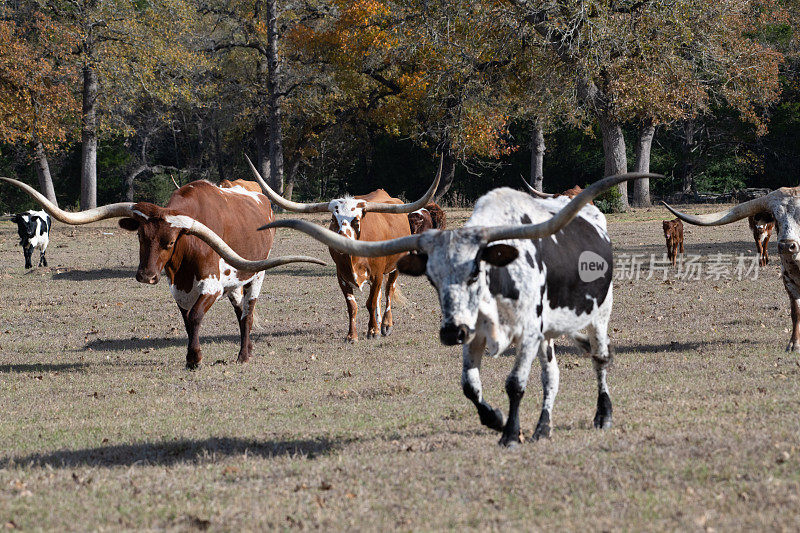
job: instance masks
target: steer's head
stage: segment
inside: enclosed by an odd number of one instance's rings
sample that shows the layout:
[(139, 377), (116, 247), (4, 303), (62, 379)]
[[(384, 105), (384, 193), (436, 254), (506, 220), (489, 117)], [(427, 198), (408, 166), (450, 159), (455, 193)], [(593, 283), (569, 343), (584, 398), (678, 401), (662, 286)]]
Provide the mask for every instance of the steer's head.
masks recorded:
[(158, 283), (160, 274), (174, 252), (176, 242), (184, 230), (169, 221), (167, 217), (179, 215), (178, 213), (146, 202), (142, 202), (133, 205), (130, 216), (119, 219), (119, 225), (124, 229), (137, 232), (140, 245), (139, 252), (139, 264), (136, 275), (136, 280), (142, 283), (153, 284)]
[(363, 200), (356, 199), (351, 197), (338, 198), (329, 202), (328, 209), (332, 214), (332, 227), (338, 227), (337, 234), (353, 239), (358, 240), (361, 232), (361, 221), (364, 215), (367, 202)]
[(800, 264), (800, 187), (784, 187), (770, 193), (766, 196), (745, 202), (724, 211), (709, 214), (692, 216), (677, 211), (670, 206), (665, 204), (668, 209), (681, 219), (692, 224), (706, 226), (728, 224), (752, 216), (767, 220), (771, 217), (774, 221), (778, 236), (778, 249), (783, 261), (792, 261)]
[(398, 270), (402, 273), (414, 276), (426, 275), (438, 294), (442, 313), (440, 332), (441, 342), (446, 345), (470, 343), (474, 335), (481, 301), (491, 299), (486, 266), (504, 267), (516, 259), (518, 255), (517, 248), (507, 244), (492, 244), (487, 242), (482, 228), (467, 228), (458, 230), (446, 231), (431, 230), (420, 235), (418, 251), (405, 256), (397, 262)]

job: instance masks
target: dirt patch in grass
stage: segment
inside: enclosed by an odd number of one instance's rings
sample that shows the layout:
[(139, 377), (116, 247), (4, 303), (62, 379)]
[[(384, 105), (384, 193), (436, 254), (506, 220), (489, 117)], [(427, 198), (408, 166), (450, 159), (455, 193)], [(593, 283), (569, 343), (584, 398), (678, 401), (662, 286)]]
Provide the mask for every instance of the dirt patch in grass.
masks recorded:
[[(506, 452), (495, 445), (499, 436), (483, 427), (460, 387), (460, 350), (438, 344), (439, 309), (434, 292), (424, 279), (400, 278), (408, 303), (394, 311), (396, 325), (390, 337), (344, 344), (348, 316), (331, 267), (287, 265), (268, 273), (258, 305), (261, 323), (254, 336), (255, 359), (237, 366), (238, 330), (228, 301), (219, 301), (203, 321), (202, 339), (206, 364), (197, 373), (184, 370), (186, 338), (177, 309), (164, 282), (152, 288), (132, 279), (138, 260), (136, 237), (109, 223), (74, 228), (55, 224), (48, 256), (51, 267), (25, 271), (12, 224), (0, 225), (0, 528), (68, 530), (127, 529), (215, 530), (300, 529), (525, 529), (608, 530), (795, 529), (800, 517), (800, 358), (783, 352), (791, 322), (777, 258), (754, 279), (685, 280), (670, 276), (617, 282), (611, 332), (616, 358), (609, 375), (616, 427), (601, 433), (591, 428), (596, 392), (591, 365), (562, 342), (558, 346), (562, 381), (555, 408), (553, 439)], [(664, 254), (660, 220), (672, 217), (655, 207), (608, 218), (617, 260), (628, 254)], [(701, 263), (708, 266), (716, 253), (755, 255), (746, 221), (719, 228), (686, 228), (686, 253), (701, 253)], [(505, 408), (504, 380), (513, 360), (505, 356), (484, 362), (482, 375), (488, 401)], [(311, 239), (289, 231), (279, 231), (274, 254), (301, 253), (328, 259), (327, 251)], [(531, 434), (541, 404), (541, 387), (533, 377), (521, 408), (523, 431)], [(365, 337), (364, 295), (360, 295), (359, 333)], [(469, 213), (455, 210), (447, 218), (459, 226)]]

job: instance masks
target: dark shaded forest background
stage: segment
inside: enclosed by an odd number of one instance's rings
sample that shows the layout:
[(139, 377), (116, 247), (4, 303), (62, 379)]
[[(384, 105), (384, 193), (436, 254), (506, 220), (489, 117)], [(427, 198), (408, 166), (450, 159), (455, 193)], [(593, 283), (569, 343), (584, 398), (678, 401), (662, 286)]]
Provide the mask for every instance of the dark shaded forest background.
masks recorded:
[[(435, 174), (438, 154), (445, 154), (446, 183), (436, 194), (445, 205), (468, 205), (492, 187), (519, 187), (521, 177), (551, 192), (589, 183), (618, 170), (645, 169), (666, 175), (643, 191), (622, 191), (632, 205), (647, 205), (655, 196), (695, 200), (702, 193), (723, 193), (747, 187), (795, 186), (800, 180), (800, 56), (798, 52), (797, 3), (724, 1), (713, 7), (698, 1), (565, 2), (485, 1), (472, 2), (306, 1), (255, 1), (167, 2), (78, 0), (3, 3), (0, 18), (0, 173), (44, 189), (48, 174), (59, 206), (71, 209), (131, 199), (165, 203), (175, 186), (193, 180), (252, 179), (244, 157), (247, 153), (275, 188), (300, 201), (364, 193), (379, 187), (407, 200), (422, 194)], [(1, 186), (0, 212), (20, 211), (34, 205), (10, 186)], [(640, 139), (653, 135), (643, 157)]]

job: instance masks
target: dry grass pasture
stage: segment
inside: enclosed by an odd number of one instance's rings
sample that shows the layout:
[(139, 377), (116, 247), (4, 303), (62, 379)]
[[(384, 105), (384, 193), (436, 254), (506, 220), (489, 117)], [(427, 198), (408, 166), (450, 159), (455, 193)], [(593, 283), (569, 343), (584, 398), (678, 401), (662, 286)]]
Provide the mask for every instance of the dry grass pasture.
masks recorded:
[[(560, 342), (561, 388), (555, 405), (553, 438), (508, 451), (497, 447), (498, 435), (483, 427), (460, 387), (460, 349), (438, 343), (439, 307), (426, 279), (400, 278), (408, 303), (395, 309), (396, 328), (390, 337), (366, 341), (365, 293), (360, 296), (359, 343), (345, 344), (347, 312), (331, 266), (291, 265), (268, 272), (259, 304), (261, 327), (254, 332), (255, 359), (237, 366), (238, 331), (229, 302), (219, 301), (203, 323), (204, 366), (196, 373), (184, 369), (186, 335), (164, 279), (156, 286), (138, 285), (133, 276), (138, 260), (138, 240), (109, 221), (84, 227), (54, 226), (48, 255), (50, 267), (25, 271), (14, 224), (0, 222), (0, 530), (241, 530), (286, 529), (361, 530), (523, 529), (528, 530), (796, 530), (800, 521), (800, 356), (784, 353), (790, 320), (777, 254), (756, 280), (707, 280), (653, 279), (617, 282), (611, 336), (617, 357), (609, 375), (615, 428), (601, 433), (591, 428), (597, 391), (590, 363)], [(660, 223), (667, 211), (653, 207), (608, 218), (617, 254), (665, 252)], [(706, 264), (717, 254), (755, 254), (746, 220), (725, 228), (686, 228), (686, 253), (701, 253)], [(504, 383), (512, 358), (484, 359), (482, 376), (488, 401), (507, 409)], [(326, 249), (304, 235), (280, 229), (274, 254), (301, 253), (329, 259)], [(521, 410), (523, 429), (530, 436), (540, 410), (541, 388), (535, 367)], [(447, 216), (457, 226), (469, 213), (455, 210)]]

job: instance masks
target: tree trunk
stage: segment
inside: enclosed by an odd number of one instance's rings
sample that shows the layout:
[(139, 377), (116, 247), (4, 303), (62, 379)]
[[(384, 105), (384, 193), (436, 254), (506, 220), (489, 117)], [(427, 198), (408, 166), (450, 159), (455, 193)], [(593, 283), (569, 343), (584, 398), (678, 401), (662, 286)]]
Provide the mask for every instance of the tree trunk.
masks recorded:
[(216, 162), (218, 173), (218, 182), (223, 180), (225, 176), (224, 172), (223, 159), (219, 129), (219, 125), (215, 125), (214, 129), (215, 155)]
[(278, 56), (277, 5), (277, 0), (267, 0), (266, 5), (267, 27), (267, 36), (268, 40), (267, 53), (268, 78), (267, 82), (269, 109), (269, 151), (271, 170), (271, 185), (278, 193), (283, 193), (284, 165), (284, 157), (283, 153), (281, 120), (282, 114), (279, 91), (279, 87), (281, 75), (281, 66)]
[[(257, 152), (257, 160), (255, 165), (262, 177), (269, 182), (270, 180), (270, 166), (267, 128), (267, 123), (264, 121), (259, 121), (255, 127), (255, 136)], [(271, 183), (268, 184), (272, 187)]]
[(444, 152), (444, 158), (442, 166), (442, 175), (440, 179), (440, 182), (434, 195), (433, 200), (439, 203), (449, 190), (454, 181), (455, 167), (455, 159), (448, 145)]
[[(650, 172), (650, 159), (652, 142), (654, 137), (655, 127), (649, 119), (639, 127), (637, 143), (635, 149), (635, 172)], [(651, 205), (649, 181), (649, 178), (643, 178), (634, 181), (633, 205), (639, 207), (646, 207)]]
[(98, 81), (97, 74), (93, 67), (87, 64), (83, 68), (83, 92), (82, 115), (82, 151), (81, 174), (81, 189), (80, 206), (82, 210), (93, 208), (97, 206), (97, 148), (98, 140), (97, 135), (96, 106), (98, 91)]
[[(624, 137), (621, 124), (614, 119), (607, 117), (600, 117), (599, 121), (602, 133), (605, 164), (604, 172), (606, 177), (627, 172), (627, 161)], [(621, 196), (620, 200), (623, 211), (629, 207), (627, 195), (627, 183), (623, 182), (617, 186)]]
[(292, 164), (289, 169), (288, 175), (287, 177), (283, 196), (287, 199), (291, 200), (293, 192), (294, 187), (296, 182), (296, 178), (300, 167), (301, 162), (301, 158), (299, 156)]
[(545, 143), (542, 122), (537, 119), (534, 125), (534, 130), (531, 143), (531, 163), (530, 184), (537, 190), (542, 191), (543, 183), (543, 161), (545, 150)]
[(49, 201), (58, 206), (47, 157), (43, 146), (41, 142), (36, 141), (35, 150), (35, 167), (38, 179), (40, 190)]
[(682, 159), (682, 163), (680, 171), (682, 191), (686, 196), (694, 193), (695, 189), (693, 178), (694, 170), (694, 153), (696, 149), (695, 132), (694, 121), (688, 120), (683, 123), (683, 128)]

